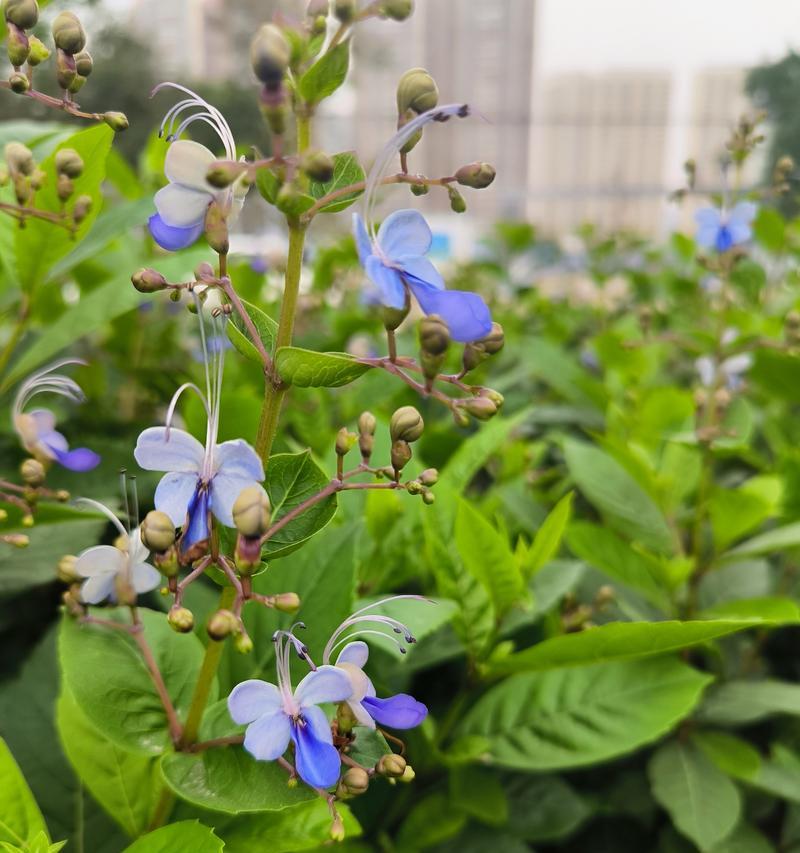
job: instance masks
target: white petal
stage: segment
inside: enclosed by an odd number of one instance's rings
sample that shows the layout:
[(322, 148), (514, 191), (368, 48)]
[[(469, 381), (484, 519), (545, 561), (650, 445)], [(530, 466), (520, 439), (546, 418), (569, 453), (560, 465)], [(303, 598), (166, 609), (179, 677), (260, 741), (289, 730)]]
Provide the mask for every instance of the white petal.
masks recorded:
[(376, 728), (375, 722), (368, 712), (359, 701), (348, 700), (347, 704), (359, 724), (372, 729)]
[(150, 552), (142, 540), (141, 533), (141, 526), (138, 526), (131, 534), (129, 538), (129, 557), (131, 564), (146, 563)]
[(369, 680), (361, 668), (353, 664), (337, 662), (336, 667), (345, 672), (350, 680), (352, 688), (352, 692), (349, 698), (352, 701), (360, 702), (367, 694), (368, 687), (370, 683)]
[(278, 688), (271, 683), (256, 679), (249, 679), (235, 686), (228, 698), (228, 710), (233, 720), (238, 724), (245, 724), (250, 723), (263, 716), (271, 714), (282, 708), (281, 694)]
[(162, 576), (154, 567), (147, 563), (142, 562), (134, 565), (131, 570), (131, 582), (136, 592), (140, 594), (153, 590), (161, 584), (162, 580)]
[(169, 181), (185, 187), (207, 193), (216, 192), (206, 181), (206, 175), (210, 165), (218, 159), (208, 148), (197, 142), (189, 140), (178, 140), (171, 144), (166, 154), (164, 170)]
[(160, 481), (155, 493), (154, 500), (155, 507), (168, 515), (177, 528), (185, 523), (188, 506), (198, 483), (198, 474), (174, 472), (165, 475)]
[(44, 409), (34, 409), (27, 414), (35, 420), (37, 430), (40, 434), (51, 432), (55, 429), (56, 421), (54, 414), (50, 410)]
[(85, 550), (79, 555), (75, 564), (75, 571), (80, 575), (88, 578), (107, 574), (114, 575), (125, 567), (127, 558), (119, 549), (109, 545), (98, 545)]
[(354, 641), (344, 646), (338, 656), (336, 663), (338, 665), (345, 663), (352, 664), (360, 668), (366, 664), (369, 654), (369, 646), (363, 641)]
[(116, 574), (112, 573), (88, 578), (83, 583), (81, 587), (81, 598), (87, 604), (98, 604), (112, 596), (114, 590)]
[(348, 699), (352, 692), (352, 684), (347, 674), (339, 668), (329, 665), (323, 665), (303, 678), (295, 690), (294, 697), (297, 704), (303, 708), (326, 702), (339, 702)]
[(256, 486), (263, 490), (259, 483), (252, 479), (245, 479), (240, 477), (228, 476), (223, 473), (218, 473), (211, 482), (211, 508), (213, 513), (223, 525), (230, 527), (234, 526), (232, 511), (235, 502), (242, 490), (249, 487)]
[(164, 427), (153, 427), (144, 430), (138, 438), (134, 456), (141, 468), (154, 471), (198, 473), (202, 470), (205, 453), (203, 445), (187, 432), (177, 429), (168, 430)]
[(155, 206), (161, 218), (167, 225), (175, 227), (189, 227), (198, 223), (204, 218), (212, 197), (209, 193), (187, 188), (177, 184), (170, 184), (158, 191), (154, 197)]

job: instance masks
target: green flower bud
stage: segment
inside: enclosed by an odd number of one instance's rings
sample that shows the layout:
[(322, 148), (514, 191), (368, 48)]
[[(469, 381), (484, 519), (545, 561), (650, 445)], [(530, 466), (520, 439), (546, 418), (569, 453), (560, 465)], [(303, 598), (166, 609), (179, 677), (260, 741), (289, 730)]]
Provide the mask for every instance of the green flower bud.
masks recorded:
[(225, 161), (219, 161), (211, 165), (206, 175), (206, 180), (214, 187), (220, 189), (226, 188), (235, 182), (247, 168), (246, 164), (242, 163), (236, 163)]
[(425, 490), (422, 495), (423, 502), (427, 505), (432, 505), (435, 501), (435, 496), (433, 492)]
[(346, 800), (362, 794), (368, 789), (369, 783), (369, 775), (362, 767), (350, 767), (342, 776), (337, 786), (336, 795), (339, 799)]
[(352, 21), (355, 16), (356, 8), (356, 4), (355, 0), (334, 0), (333, 9), (334, 16), (342, 23), (348, 23)]
[(59, 199), (63, 202), (69, 199), (74, 192), (74, 184), (72, 180), (64, 174), (59, 174), (57, 180), (57, 194)]
[(75, 224), (80, 224), (86, 217), (90, 211), (93, 205), (93, 201), (91, 196), (84, 194), (77, 198), (74, 205), (72, 214)]
[(10, 142), (5, 146), (4, 153), (4, 157), (12, 173), (18, 173), (24, 175), (32, 175), (36, 165), (31, 151), (24, 144), (17, 142)]
[(338, 812), (333, 815), (333, 818), (329, 832), (331, 840), (337, 842), (342, 842), (345, 838), (346, 834), (343, 821)]
[(490, 355), (498, 353), (504, 346), (504, 331), (500, 323), (494, 322), (491, 330), (489, 334), (478, 342), (486, 353)]
[(47, 174), (42, 168), (36, 168), (31, 176), (29, 180), (30, 186), (33, 190), (39, 190), (47, 183)]
[(41, 462), (32, 458), (24, 460), (20, 467), (20, 473), (23, 480), (26, 484), (34, 487), (39, 486), (44, 482), (46, 473), (44, 466)]
[(39, 13), (38, 3), (34, 0), (6, 0), (3, 4), (3, 11), (6, 21), (23, 30), (30, 29), (34, 27), (38, 21)]
[(490, 164), (481, 162), (475, 162), (461, 167), (456, 171), (455, 176), (459, 184), (476, 189), (482, 189), (487, 187), (493, 182), (496, 175), (496, 170)]
[(437, 469), (433, 468), (423, 470), (419, 477), (420, 482), (425, 486), (430, 487), (436, 484), (439, 478), (439, 473)]
[(469, 417), (461, 406), (455, 406), (452, 411), (454, 421), (457, 426), (462, 427), (468, 427), (470, 423)]
[(209, 205), (206, 213), (205, 222), (205, 235), (208, 245), (219, 254), (227, 254), (229, 250), (229, 235), (226, 218), (221, 207), (214, 199)]
[(29, 40), (30, 52), (28, 58), (28, 63), (33, 67), (37, 66), (48, 59), (52, 55), (50, 51), (41, 40), (34, 36), (29, 36)]
[(365, 411), (358, 417), (358, 429), (360, 434), (367, 435), (374, 435), (376, 430), (377, 421), (374, 415), (370, 411)]
[(485, 397), (493, 402), (498, 410), (504, 405), (504, 396), (495, 390), (488, 388), (481, 388), (478, 395), (480, 397)]
[(254, 647), (253, 641), (247, 633), (243, 632), (239, 632), (234, 637), (233, 644), (236, 651), (241, 654), (248, 654), (252, 652)]
[(465, 199), (457, 189), (451, 185), (447, 185), (447, 190), (450, 202), (451, 210), (457, 213), (464, 213), (467, 208)]
[(413, 442), (419, 439), (423, 432), (424, 428), (424, 422), (422, 417), (418, 410), (412, 406), (404, 406), (395, 411), (392, 416), (390, 422), (390, 434), (393, 442), (400, 440), (408, 442)]
[(279, 85), (288, 67), (291, 55), (290, 46), (280, 28), (274, 24), (265, 24), (257, 32), (251, 43), (250, 52), (250, 62), (256, 77), (268, 87), (275, 87)]
[(8, 24), (6, 47), (9, 60), (14, 67), (17, 68), (25, 63), (30, 53), (30, 44), (29, 39), (23, 30), (13, 24)]
[(470, 343), (465, 345), (462, 358), (463, 369), (467, 372), (469, 372), (476, 368), (487, 356), (486, 352), (480, 344), (476, 343)]
[(30, 90), (30, 82), (26, 74), (19, 72), (12, 72), (8, 80), (10, 89), (17, 94), (24, 94)]
[(77, 75), (74, 59), (71, 55), (60, 49), (56, 53), (56, 78), (58, 83), (61, 88), (67, 90), (74, 81)]
[(420, 348), (431, 355), (437, 356), (445, 354), (450, 344), (450, 335), (448, 326), (440, 316), (435, 314), (430, 314), (423, 318), (419, 324), (418, 332)]
[(418, 197), (428, 194), (429, 190), (429, 186), (426, 184), (420, 184), (412, 183), (410, 185), (411, 193)]
[(178, 606), (174, 606), (168, 611), (167, 620), (170, 626), (178, 633), (187, 633), (191, 632), (194, 626), (194, 617), (192, 611), (185, 607)]
[(232, 512), (234, 524), (239, 533), (244, 537), (252, 539), (262, 536), (269, 527), (271, 510), (269, 499), (265, 491), (260, 486), (254, 485), (242, 490), (234, 503)]
[(176, 536), (175, 526), (170, 517), (164, 512), (153, 510), (146, 515), (141, 525), (141, 537), (142, 541), (149, 551), (156, 553), (164, 553), (174, 544)]
[(82, 51), (86, 43), (86, 36), (78, 17), (72, 12), (65, 11), (56, 16), (52, 25), (52, 34), (56, 47), (68, 54), (73, 55)]
[(415, 773), (411, 765), (407, 764), (402, 776), (399, 777), (399, 781), (406, 784), (411, 783), (415, 778)]
[(76, 572), (75, 567), (78, 558), (74, 555), (64, 555), (59, 561), (57, 567), (57, 576), (59, 581), (66, 584), (70, 584), (79, 582), (84, 579)]
[(84, 167), (84, 162), (78, 153), (73, 148), (63, 148), (56, 152), (55, 157), (55, 163), (56, 171), (60, 174), (64, 174), (71, 178), (77, 178), (82, 174)]
[(274, 608), (282, 612), (293, 613), (299, 609), (301, 602), (300, 597), (294, 592), (276, 594), (274, 597)]
[(155, 270), (150, 268), (142, 268), (131, 276), (131, 280), (135, 288), (142, 293), (153, 293), (167, 288), (167, 281), (163, 275)]
[(176, 577), (180, 570), (177, 554), (175, 547), (171, 547), (162, 553), (155, 553), (154, 560), (154, 564), (158, 571), (167, 578)]
[(75, 55), (76, 70), (79, 75), (84, 78), (88, 78), (91, 74), (93, 69), (93, 59), (88, 51), (83, 50)]
[(406, 301), (404, 307), (399, 309), (388, 307), (381, 307), (382, 316), (383, 324), (387, 331), (393, 331), (397, 329), (405, 319), (410, 310), (410, 300), (407, 292), (406, 294)]
[(402, 21), (408, 18), (413, 11), (413, 0), (384, 0), (380, 8), (381, 14), (395, 21)]
[(206, 626), (208, 634), (212, 640), (221, 641), (232, 634), (239, 631), (240, 627), (239, 621), (235, 614), (231, 611), (226, 609), (220, 609), (211, 616)]
[(406, 490), (409, 495), (415, 495), (422, 494), (424, 490), (422, 483), (417, 480), (411, 480), (406, 485)]
[(66, 490), (61, 489), (57, 491), (55, 496), (57, 501), (61, 502), (65, 502), (69, 501), (70, 497), (70, 493)]
[(121, 132), (125, 130), (129, 127), (129, 122), (124, 113), (111, 111), (104, 113), (103, 118), (106, 124), (112, 128), (116, 132)]
[(313, 150), (309, 149), (302, 155), (300, 163), (301, 168), (311, 180), (321, 183), (328, 183), (332, 179), (334, 172), (334, 161), (327, 153), (317, 150)]
[(392, 443), (390, 458), (395, 473), (400, 472), (412, 458), (412, 453), (409, 443), (403, 440), (397, 440)]
[(343, 457), (354, 447), (358, 440), (358, 436), (354, 433), (348, 431), (346, 427), (342, 427), (337, 434), (335, 446), (335, 451), (338, 456)]
[[(276, 135), (280, 135), (285, 134), (288, 114), (288, 108), (285, 97), (271, 97), (276, 93), (270, 93), (265, 85), (260, 101), (260, 108), (263, 116), (271, 132)], [(278, 96), (282, 95), (284, 89), (280, 88), (276, 91)]]
[(398, 83), (396, 96), (398, 115), (404, 118), (409, 110), (418, 115), (435, 107), (438, 103), (439, 94), (437, 85), (431, 75), (423, 68), (414, 68), (405, 72), (401, 77)]
[(382, 755), (375, 767), (375, 771), (380, 775), (389, 778), (401, 778), (406, 770), (407, 764), (406, 760), (400, 755), (392, 753)]
[(28, 546), (30, 542), (30, 538), (25, 534), (13, 533), (11, 534), (6, 534), (0, 537), (1, 541), (14, 547), (22, 549)]
[(75, 94), (82, 89), (86, 82), (86, 78), (77, 73), (73, 80), (67, 88), (70, 94)]
[(475, 397), (466, 401), (464, 407), (469, 414), (479, 420), (488, 420), (496, 414), (498, 410), (496, 405), (493, 401), (486, 397)]

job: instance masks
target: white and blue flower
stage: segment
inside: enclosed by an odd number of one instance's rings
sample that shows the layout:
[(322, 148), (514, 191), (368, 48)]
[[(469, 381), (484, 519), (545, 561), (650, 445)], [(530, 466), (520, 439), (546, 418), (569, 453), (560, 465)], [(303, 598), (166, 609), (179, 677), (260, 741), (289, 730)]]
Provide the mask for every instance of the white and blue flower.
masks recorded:
[(721, 253), (750, 240), (752, 236), (752, 223), (757, 211), (757, 205), (750, 201), (740, 201), (729, 210), (709, 206), (696, 210), (695, 217), (698, 227), (695, 241), (702, 247), (715, 250)]
[(22, 383), (16, 395), (12, 411), (12, 423), (24, 448), (43, 463), (55, 461), (67, 469), (78, 472), (90, 471), (100, 463), (100, 455), (87, 448), (78, 448), (70, 450), (68, 442), (64, 435), (55, 429), (56, 419), (53, 412), (45, 408), (24, 411), (31, 398), (40, 393), (53, 393), (78, 403), (85, 401), (85, 396), (76, 382), (67, 376), (55, 372), (61, 367), (71, 364), (86, 364), (78, 359), (67, 359), (52, 364), (31, 376)]
[(328, 717), (318, 706), (324, 703), (336, 703), (346, 700), (352, 692), (351, 682), (344, 670), (331, 666), (322, 666), (306, 675), (293, 692), (290, 675), (290, 656), (294, 650), (308, 660), (305, 648), (291, 632), (278, 632), (275, 636), (278, 686), (255, 678), (236, 685), (228, 698), (228, 710), (235, 723), (247, 726), (243, 746), (256, 760), (269, 761), (279, 759), (293, 742), (294, 746), (296, 771), (302, 780), (314, 788), (329, 788), (338, 781), (340, 770), (340, 756), (334, 745)]

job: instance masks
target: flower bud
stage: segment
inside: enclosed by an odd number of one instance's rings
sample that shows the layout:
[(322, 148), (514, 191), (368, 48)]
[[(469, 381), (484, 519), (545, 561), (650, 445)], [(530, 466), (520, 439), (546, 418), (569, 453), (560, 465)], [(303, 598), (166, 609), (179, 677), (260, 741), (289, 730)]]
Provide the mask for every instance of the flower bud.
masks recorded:
[(334, 162), (331, 156), (322, 151), (309, 149), (302, 155), (300, 163), (301, 168), (311, 180), (321, 183), (328, 183), (333, 178), (334, 170)]
[(486, 398), (492, 401), (498, 410), (504, 405), (504, 396), (500, 393), (490, 388), (481, 388), (479, 391), (477, 396)]
[(84, 78), (88, 78), (91, 74), (93, 69), (93, 59), (88, 51), (82, 50), (81, 52), (75, 55), (76, 70), (79, 75)]
[(118, 112), (110, 111), (103, 114), (103, 118), (106, 124), (112, 128), (116, 132), (121, 132), (125, 130), (129, 127), (129, 122), (125, 114)]
[(210, 203), (205, 216), (205, 234), (208, 245), (219, 254), (227, 254), (229, 250), (229, 234), (226, 219), (223, 210), (216, 200)]
[(418, 115), (437, 106), (439, 94), (437, 85), (431, 75), (423, 68), (412, 68), (403, 74), (398, 83), (396, 96), (398, 115), (404, 117), (409, 110)]
[(418, 184), (413, 182), (410, 186), (411, 193), (416, 196), (419, 197), (426, 195), (429, 191), (429, 185), (422, 183)]
[(451, 185), (447, 185), (447, 190), (450, 202), (451, 210), (456, 213), (464, 213), (466, 210), (466, 201), (459, 191)]
[(26, 534), (13, 533), (11, 534), (5, 534), (0, 537), (0, 540), (14, 547), (22, 549), (28, 546), (30, 542), (29, 538)]
[(482, 162), (475, 162), (461, 167), (456, 171), (455, 176), (458, 183), (464, 186), (476, 189), (482, 189), (487, 187), (493, 182), (496, 175), (496, 170), (490, 164)]
[(12, 72), (10, 75), (8, 80), (10, 89), (17, 94), (25, 94), (30, 88), (30, 82), (26, 74), (19, 72)]
[(74, 149), (68, 148), (63, 148), (56, 152), (55, 157), (55, 163), (56, 171), (60, 174), (64, 174), (70, 178), (77, 178), (82, 174), (84, 167), (84, 163), (81, 157)]
[(38, 21), (39, 13), (38, 3), (34, 0), (5, 0), (3, 7), (3, 11), (6, 21), (23, 30), (30, 29), (34, 27)]
[(450, 343), (450, 335), (448, 326), (440, 316), (435, 314), (429, 314), (420, 321), (418, 330), (420, 347), (423, 351), (435, 356), (442, 355), (447, 351)]
[(166, 513), (156, 510), (148, 512), (141, 524), (141, 538), (143, 543), (149, 551), (156, 553), (164, 553), (174, 544), (176, 536), (174, 523)]
[(403, 440), (397, 440), (392, 443), (390, 458), (395, 474), (403, 469), (407, 463), (412, 459), (412, 453), (409, 443)]
[(167, 620), (170, 626), (178, 633), (189, 633), (194, 628), (194, 617), (192, 611), (185, 607), (175, 605), (168, 611)]
[(267, 84), (261, 89), (259, 104), (262, 114), (271, 132), (276, 135), (282, 135), (286, 130), (288, 111), (286, 88), (281, 83), (271, 89)]
[(30, 53), (30, 44), (29, 39), (23, 30), (12, 24), (8, 24), (6, 47), (9, 60), (15, 69), (24, 64)]
[(463, 367), (465, 372), (469, 372), (476, 368), (487, 356), (486, 352), (480, 344), (476, 343), (469, 343), (465, 345), (462, 358)]
[(239, 621), (235, 614), (231, 611), (226, 609), (220, 609), (211, 616), (206, 626), (208, 634), (212, 640), (221, 641), (233, 633), (239, 631), (240, 626)]
[(39, 486), (44, 482), (46, 473), (43, 464), (39, 461), (30, 457), (24, 461), (20, 467), (20, 473), (23, 480), (27, 485), (34, 486)]
[(464, 407), (467, 412), (478, 420), (488, 420), (497, 414), (497, 407), (493, 401), (486, 397), (475, 397), (466, 401)]
[(333, 11), (335, 17), (342, 23), (348, 23), (352, 21), (355, 15), (356, 9), (356, 4), (355, 0), (334, 0)]
[(333, 818), (330, 829), (330, 839), (336, 842), (340, 842), (344, 840), (346, 835), (343, 820), (337, 811), (333, 816)]
[(374, 445), (374, 435), (377, 423), (375, 416), (371, 412), (365, 411), (359, 416), (358, 423), (359, 437), (358, 435), (359, 448), (363, 459), (368, 460), (373, 451)]
[(280, 28), (274, 24), (265, 24), (257, 32), (251, 43), (250, 52), (250, 62), (256, 77), (268, 87), (273, 88), (279, 86), (288, 67), (291, 54), (290, 47)]
[(10, 142), (5, 146), (4, 155), (6, 161), (11, 171), (24, 175), (31, 175), (35, 168), (35, 162), (31, 151), (24, 144), (17, 142)]
[(63, 202), (69, 199), (74, 192), (74, 184), (72, 180), (64, 174), (59, 174), (57, 180), (57, 185), (56, 187), (58, 198)]
[(433, 492), (427, 490), (422, 493), (422, 497), (423, 501), (426, 505), (432, 505), (435, 501), (435, 496)]
[(248, 538), (257, 538), (263, 535), (269, 527), (271, 510), (269, 499), (265, 491), (260, 486), (254, 485), (241, 490), (233, 506), (232, 513), (235, 527), (242, 536)]
[(84, 220), (91, 210), (93, 203), (92, 197), (86, 194), (83, 194), (78, 197), (75, 202), (72, 213), (73, 219), (76, 224), (80, 224)]
[(235, 163), (227, 161), (217, 161), (210, 166), (205, 179), (214, 187), (220, 189), (226, 188), (235, 182), (246, 169), (247, 167), (245, 163)]
[(73, 55), (82, 51), (86, 43), (86, 36), (80, 21), (74, 13), (66, 11), (58, 14), (52, 23), (52, 34), (56, 47), (68, 54)]
[(85, 84), (87, 79), (78, 74), (77, 73), (75, 77), (68, 87), (69, 94), (74, 94), (81, 90)]
[(57, 491), (55, 496), (57, 501), (62, 502), (67, 502), (70, 498), (70, 493), (66, 490), (61, 489)]
[(406, 483), (406, 490), (409, 495), (414, 495), (423, 494), (424, 488), (421, 482), (417, 480), (413, 480)]
[(346, 456), (353, 447), (358, 442), (358, 436), (354, 433), (348, 431), (346, 427), (342, 427), (337, 434), (335, 446), (335, 451), (338, 456), (342, 457)]
[(384, 327), (388, 331), (393, 331), (397, 329), (405, 319), (410, 310), (410, 299), (406, 293), (406, 302), (402, 308), (382, 307), (382, 319)]
[(399, 781), (403, 783), (408, 784), (412, 782), (415, 778), (415, 773), (411, 765), (407, 764), (402, 776), (399, 777)]
[(61, 88), (66, 90), (74, 81), (77, 75), (74, 58), (69, 54), (59, 48), (56, 53), (56, 78), (58, 83)]
[(461, 406), (455, 406), (452, 411), (454, 421), (457, 426), (462, 427), (468, 427), (470, 423), (469, 417)]
[(369, 783), (369, 775), (362, 767), (350, 767), (342, 776), (337, 786), (336, 795), (339, 799), (346, 800), (362, 794), (368, 789)]
[(274, 608), (282, 612), (293, 613), (299, 609), (301, 602), (300, 597), (294, 592), (276, 594), (274, 597)]
[(167, 578), (176, 577), (180, 570), (177, 553), (175, 547), (171, 547), (162, 553), (155, 553), (154, 564), (158, 571)]
[(483, 338), (478, 342), (486, 353), (489, 355), (497, 354), (504, 346), (504, 331), (501, 325), (493, 321), (491, 330), (487, 336)]
[(29, 36), (29, 43), (30, 51), (27, 62), (33, 67), (37, 66), (48, 59), (51, 53), (50, 51), (41, 40), (34, 36)]
[(401, 778), (406, 770), (407, 762), (401, 755), (391, 753), (382, 755), (375, 767), (375, 771), (380, 775), (389, 778)]
[(380, 13), (386, 17), (396, 21), (402, 21), (407, 19), (413, 11), (413, 0), (384, 0), (380, 8)]
[(59, 581), (66, 584), (70, 584), (78, 582), (84, 579), (74, 569), (78, 558), (74, 555), (64, 555), (59, 561), (57, 567), (57, 576)]
[(732, 400), (732, 396), (729, 390), (725, 388), (719, 388), (713, 392), (714, 403), (721, 409), (724, 409), (728, 407)]
[(247, 633), (241, 631), (234, 636), (233, 644), (236, 651), (241, 654), (248, 654), (252, 652), (254, 647), (253, 641)]
[(439, 473), (437, 469), (433, 468), (429, 468), (424, 470), (419, 476), (419, 479), (422, 484), (428, 487), (435, 485), (438, 481), (439, 477)]
[(408, 442), (413, 442), (419, 439), (423, 432), (424, 428), (424, 422), (422, 417), (418, 410), (412, 406), (405, 406), (396, 410), (393, 414), (390, 421), (390, 434), (393, 442), (400, 440)]
[(167, 286), (166, 278), (159, 272), (151, 268), (142, 268), (131, 276), (131, 282), (138, 291), (142, 293), (153, 293), (165, 289)]

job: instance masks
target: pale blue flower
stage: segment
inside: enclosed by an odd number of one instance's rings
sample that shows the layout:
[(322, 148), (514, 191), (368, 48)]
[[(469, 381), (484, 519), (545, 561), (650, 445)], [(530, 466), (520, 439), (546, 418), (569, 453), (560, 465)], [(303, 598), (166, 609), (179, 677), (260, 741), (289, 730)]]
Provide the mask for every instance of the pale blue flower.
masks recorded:
[(318, 706), (324, 703), (336, 703), (346, 700), (352, 692), (351, 682), (345, 672), (333, 666), (322, 666), (306, 675), (292, 692), (290, 674), (290, 656), (294, 650), (308, 661), (306, 649), (291, 632), (278, 632), (275, 636), (278, 686), (253, 678), (237, 685), (228, 697), (228, 710), (235, 723), (247, 726), (243, 746), (256, 760), (271, 761), (283, 756), (292, 741), (294, 745), (296, 770), (303, 781), (314, 788), (329, 788), (338, 781), (340, 770), (340, 756), (334, 745), (328, 718)]
[(752, 236), (752, 229), (751, 224), (757, 212), (757, 205), (750, 201), (741, 201), (728, 210), (709, 206), (699, 209), (695, 214), (695, 219), (698, 225), (696, 236), (696, 242), (701, 246), (721, 252), (725, 252), (732, 247), (749, 241)]

